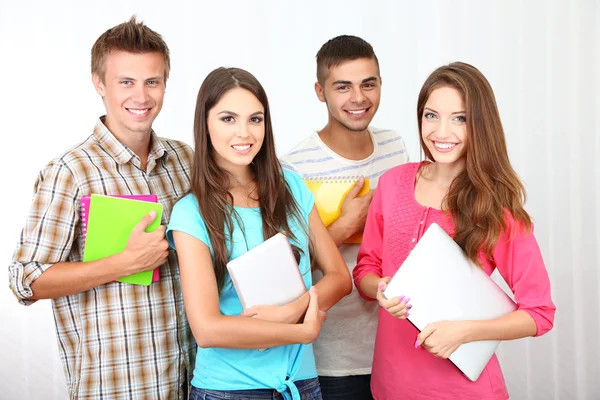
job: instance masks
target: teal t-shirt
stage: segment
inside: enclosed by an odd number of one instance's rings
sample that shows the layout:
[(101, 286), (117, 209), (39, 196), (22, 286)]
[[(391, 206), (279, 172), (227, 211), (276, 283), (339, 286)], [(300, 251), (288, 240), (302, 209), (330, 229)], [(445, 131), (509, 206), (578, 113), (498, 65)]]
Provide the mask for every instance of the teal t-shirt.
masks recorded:
[[(270, 348), (263, 351), (242, 349), (206, 348), (198, 347), (192, 385), (198, 388), (216, 390), (245, 390), (270, 388), (283, 392), (292, 382), (317, 377), (312, 345), (297, 344)], [(194, 237), (206, 244), (213, 253), (206, 226), (200, 213), (196, 198), (190, 193), (175, 204), (167, 230), (167, 238), (174, 249), (171, 231), (181, 231)], [(250, 208), (234, 207), (243, 222), (243, 232), (235, 218), (232, 240), (227, 243), (233, 260), (263, 242), (262, 220), (259, 208)], [(299, 207), (303, 222), (308, 228), (308, 216), (314, 206), (314, 196), (306, 187), (299, 175), (289, 171), (284, 171), (284, 176)], [(290, 228), (297, 240), (291, 242), (303, 251), (299, 265), (307, 290), (312, 284), (308, 239), (305, 228), (301, 227), (294, 218), (289, 218)], [(223, 315), (237, 316), (243, 309), (229, 275), (226, 274), (224, 285), (220, 295), (220, 310)]]

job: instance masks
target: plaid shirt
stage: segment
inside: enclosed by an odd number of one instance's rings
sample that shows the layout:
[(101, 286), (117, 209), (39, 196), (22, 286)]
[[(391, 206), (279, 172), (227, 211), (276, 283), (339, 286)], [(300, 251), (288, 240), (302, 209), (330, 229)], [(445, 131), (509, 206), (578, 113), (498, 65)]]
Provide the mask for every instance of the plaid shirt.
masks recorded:
[[(172, 251), (168, 262), (160, 267), (160, 280), (147, 286), (111, 282), (84, 292), (54, 299), (53, 306), (60, 354), (65, 370), (71, 399), (181, 399), (185, 396), (183, 388), (190, 382), (194, 364), (195, 344), (185, 315), (176, 256)], [(189, 188), (192, 149), (183, 143), (158, 137), (153, 131), (146, 171), (142, 170), (139, 157), (116, 139), (104, 125), (102, 118), (95, 125), (94, 133), (83, 142), (48, 164), (38, 176), (32, 206), (9, 269), (10, 287), (23, 305), (33, 304), (31, 283), (54, 264), (60, 262), (81, 262), (83, 255), (83, 241), (80, 221), (79, 202), (81, 196), (92, 193), (105, 194), (157, 194), (164, 208), (161, 224), (167, 223), (173, 205)]]

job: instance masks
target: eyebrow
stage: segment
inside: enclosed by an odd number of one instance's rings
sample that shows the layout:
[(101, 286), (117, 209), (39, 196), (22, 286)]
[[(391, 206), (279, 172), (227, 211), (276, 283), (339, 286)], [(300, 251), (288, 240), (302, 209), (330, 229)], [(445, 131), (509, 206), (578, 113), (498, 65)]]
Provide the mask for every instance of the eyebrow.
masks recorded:
[[(337, 80), (332, 83), (332, 85), (342, 84), (351, 85), (352, 83), (351, 81), (341, 80)], [(374, 81), (378, 80), (378, 78), (373, 76), (371, 77), (370, 77), (363, 79), (361, 83), (365, 83)]]
[[(239, 114), (236, 113), (231, 111), (225, 110), (224, 110), (220, 112), (216, 115), (224, 114), (228, 114), (237, 117), (239, 117)], [(262, 111), (258, 111), (253, 113), (249, 116), (251, 117), (259, 115), (264, 115), (264, 112)]]
[[(124, 80), (137, 81), (137, 79), (126, 76), (118, 76), (114, 79), (120, 80)], [(154, 76), (156, 77), (151, 77), (144, 79), (144, 81), (153, 80), (161, 80), (165, 79), (161, 76)]]
[[(427, 110), (437, 114), (439, 114), (439, 112), (435, 110), (428, 107), (425, 107), (424, 110)], [(451, 115), (462, 114), (466, 114), (466, 111), (459, 111), (451, 113)]]

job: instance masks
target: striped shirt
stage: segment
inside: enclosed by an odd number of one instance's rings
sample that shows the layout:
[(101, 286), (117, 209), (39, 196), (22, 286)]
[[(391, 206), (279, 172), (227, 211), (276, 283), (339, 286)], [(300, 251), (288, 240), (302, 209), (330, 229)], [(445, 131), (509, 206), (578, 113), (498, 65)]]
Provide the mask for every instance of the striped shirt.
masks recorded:
[[(53, 306), (60, 354), (64, 367), (71, 399), (182, 399), (193, 370), (195, 348), (185, 313), (179, 281), (179, 273), (175, 254), (171, 253), (166, 264), (160, 266), (160, 280), (147, 286), (111, 282), (84, 292), (54, 299)], [(192, 149), (183, 143), (158, 137), (153, 131), (146, 171), (142, 170), (139, 157), (115, 138), (104, 125), (102, 117), (96, 124), (93, 134), (83, 142), (52, 161), (41, 171), (35, 184), (33, 202), (9, 269), (10, 287), (21, 303), (25, 305), (33, 304), (31, 285), (41, 274), (57, 262), (81, 262), (83, 257), (83, 242), (79, 209), (80, 198), (87, 194), (156, 194), (163, 207), (162, 224), (166, 225), (173, 205), (189, 188)]]
[[(344, 298), (329, 310), (319, 337), (314, 343), (315, 356), (318, 373), (323, 376), (341, 376), (370, 374), (374, 351), (374, 344), (377, 322), (377, 312), (378, 306), (376, 302), (368, 302), (361, 298), (354, 287), (353, 292)], [(305, 178), (344, 177), (354, 177), (363, 176), (370, 179), (370, 186), (373, 190), (377, 185), (379, 176), (391, 168), (409, 161), (404, 142), (399, 134), (391, 130), (384, 130), (371, 127), (369, 131), (373, 142), (374, 152), (364, 160), (351, 160), (343, 158), (324, 144), (316, 131), (287, 154), (281, 160), (283, 167), (298, 173)], [(353, 244), (342, 244), (339, 249), (351, 273), (355, 266), (359, 245)], [(313, 274), (313, 281), (316, 282), (323, 276), (318, 269)]]

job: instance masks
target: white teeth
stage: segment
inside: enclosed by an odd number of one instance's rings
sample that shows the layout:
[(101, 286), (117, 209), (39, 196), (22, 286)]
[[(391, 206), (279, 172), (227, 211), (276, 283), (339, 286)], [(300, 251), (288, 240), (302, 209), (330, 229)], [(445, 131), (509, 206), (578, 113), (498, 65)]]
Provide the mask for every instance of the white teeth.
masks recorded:
[(452, 148), (457, 145), (454, 143), (445, 143), (435, 142), (435, 146), (438, 148), (443, 149), (448, 149)]
[(358, 115), (363, 113), (366, 112), (366, 109), (362, 109), (364, 110), (358, 110), (354, 111), (350, 110), (347, 110), (347, 112), (354, 115)]
[(237, 146), (235, 145), (233, 146), (232, 146), (235, 150), (242, 151), (246, 150), (250, 148), (250, 145)]
[(142, 115), (146, 113), (149, 109), (139, 110), (133, 109), (129, 109), (129, 111), (137, 115)]

